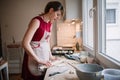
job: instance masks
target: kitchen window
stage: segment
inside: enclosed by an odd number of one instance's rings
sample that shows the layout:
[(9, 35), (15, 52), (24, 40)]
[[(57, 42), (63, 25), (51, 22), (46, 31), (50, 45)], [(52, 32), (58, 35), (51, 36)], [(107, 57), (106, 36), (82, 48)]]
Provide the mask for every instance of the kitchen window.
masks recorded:
[[(98, 46), (98, 50), (100, 54), (104, 56), (104, 57), (117, 64), (120, 65), (120, 48), (119, 50), (120, 46), (120, 35), (119, 37), (120, 31), (120, 24), (116, 22), (119, 22), (120, 21), (119, 16), (120, 18), (120, 13), (117, 11), (120, 11), (120, 1), (118, 0), (98, 0), (98, 22), (99, 20), (98, 24), (99, 28), (98, 28), (99, 30), (98, 35), (99, 33)], [(109, 24), (108, 26), (108, 23), (117, 23), (117, 25), (115, 25)], [(112, 7), (114, 7), (115, 5), (115, 8)], [(111, 26), (113, 27), (108, 27)], [(109, 7), (110, 5), (111, 7)]]
[(82, 1), (83, 3), (82, 7), (83, 5), (83, 45), (87, 48), (91, 50), (93, 50), (94, 49), (93, 44), (94, 46), (93, 35), (93, 11), (92, 13), (93, 5), (93, 0), (84, 0)]

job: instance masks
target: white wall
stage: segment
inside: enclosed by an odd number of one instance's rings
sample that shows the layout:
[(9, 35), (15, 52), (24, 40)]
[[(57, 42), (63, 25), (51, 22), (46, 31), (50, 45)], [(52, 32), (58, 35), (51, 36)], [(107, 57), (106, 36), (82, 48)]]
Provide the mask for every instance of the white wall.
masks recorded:
[[(14, 37), (17, 43), (18, 42), (22, 41), (22, 39), (28, 26), (30, 20), (35, 16), (39, 14), (44, 11), (44, 8), (47, 2), (51, 0), (43, 0), (45, 1), (41, 0), (0, 0), (1, 5), (0, 6), (1, 9), (0, 10), (1, 11), (0, 14), (0, 21), (2, 32), (2, 38), (3, 50), (3, 54), (5, 53), (4, 48), (5, 45), (3, 45), (7, 42), (13, 43), (12, 42), (12, 37)], [(64, 0), (58, 0), (61, 1), (64, 6)], [(53, 46), (55, 42), (56, 43), (55, 41), (53, 44)], [(53, 38), (55, 38), (54, 36)]]
[(106, 29), (107, 27), (106, 31), (107, 29), (106, 33), (107, 31), (107, 36), (106, 36), (108, 40), (113, 39), (111, 40), (116, 39), (120, 39), (120, 35), (119, 37), (120, 31), (120, 0), (107, 0), (107, 9), (116, 9), (116, 23), (112, 24), (107, 24), (107, 25)]
[(70, 20), (71, 19), (81, 19), (82, 17), (82, 11), (81, 13), (82, 9), (82, 0), (65, 0), (66, 8), (66, 19)]

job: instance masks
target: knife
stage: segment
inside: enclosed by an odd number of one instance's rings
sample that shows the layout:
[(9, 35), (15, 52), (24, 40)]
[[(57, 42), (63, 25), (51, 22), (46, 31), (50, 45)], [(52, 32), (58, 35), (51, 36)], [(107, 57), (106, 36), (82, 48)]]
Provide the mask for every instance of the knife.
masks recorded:
[(63, 73), (69, 69), (65, 69), (67, 70), (63, 70), (62, 72), (57, 71), (59, 72), (54, 72), (49, 74), (49, 76), (54, 76), (54, 75)]

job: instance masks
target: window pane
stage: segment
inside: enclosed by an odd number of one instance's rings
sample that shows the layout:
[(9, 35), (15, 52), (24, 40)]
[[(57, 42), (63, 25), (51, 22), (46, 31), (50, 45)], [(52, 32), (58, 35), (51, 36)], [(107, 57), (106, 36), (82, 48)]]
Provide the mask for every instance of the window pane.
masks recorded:
[(93, 0), (83, 0), (83, 33), (84, 31), (83, 36), (83, 44), (87, 47), (93, 50), (93, 13), (89, 11), (93, 8)]
[[(98, 23), (99, 21), (99, 47), (98, 45), (99, 49), (99, 52), (103, 54), (113, 60), (119, 63), (120, 63), (120, 35), (119, 37), (120, 31), (120, 18), (119, 20), (120, 16), (120, 9), (119, 4), (120, 6), (120, 0), (102, 0), (98, 2), (99, 6), (99, 13), (98, 11), (99, 18), (98, 16), (99, 20)], [(108, 25), (108, 23), (112, 23), (115, 22), (114, 26), (113, 24), (111, 24)]]
[[(105, 38), (106, 42), (105, 40), (106, 45), (105, 43), (106, 48), (105, 53), (103, 53), (110, 57), (119, 62), (120, 62), (120, 35), (119, 37), (120, 33), (120, 24), (116, 25), (111, 25), (113, 24), (107, 25), (107, 23), (117, 23), (115, 22), (119, 21), (120, 14), (119, 13), (118, 14), (116, 10), (117, 8), (119, 12), (120, 8), (120, 7), (116, 5), (120, 5), (120, 1), (118, 0), (106, 0), (106, 10), (105, 8), (106, 12), (106, 20), (105, 29), (106, 37)], [(115, 8), (116, 7), (116, 9), (112, 9)], [(107, 7), (110, 6), (112, 7)], [(108, 27), (111, 26), (113, 27)], [(118, 16), (118, 20), (117, 18)]]
[(115, 23), (116, 21), (116, 16), (115, 13), (116, 15), (116, 10), (114, 9), (106, 9), (106, 23)]

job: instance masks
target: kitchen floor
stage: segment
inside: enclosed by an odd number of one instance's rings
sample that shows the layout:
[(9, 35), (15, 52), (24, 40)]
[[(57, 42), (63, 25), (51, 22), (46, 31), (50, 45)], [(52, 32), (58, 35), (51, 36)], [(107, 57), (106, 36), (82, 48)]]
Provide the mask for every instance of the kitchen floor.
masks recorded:
[(10, 80), (24, 80), (21, 78), (21, 74), (10, 74), (9, 77)]

